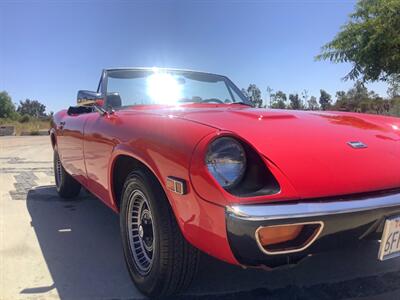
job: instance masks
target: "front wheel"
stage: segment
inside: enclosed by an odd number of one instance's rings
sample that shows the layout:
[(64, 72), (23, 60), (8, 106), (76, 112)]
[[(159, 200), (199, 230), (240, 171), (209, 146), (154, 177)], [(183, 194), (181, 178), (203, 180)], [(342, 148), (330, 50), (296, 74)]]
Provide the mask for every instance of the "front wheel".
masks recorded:
[(178, 293), (188, 287), (196, 274), (199, 257), (198, 251), (185, 240), (180, 231), (163, 190), (153, 176), (146, 171), (139, 170), (131, 173), (127, 178), (123, 189), (120, 216), (120, 225), (125, 258), (129, 272), (134, 283), (141, 292), (150, 297), (161, 297), (168, 296)]
[(54, 161), (54, 171), (56, 187), (58, 193), (60, 197), (65, 198), (71, 198), (75, 197), (79, 194), (81, 187), (80, 183), (75, 180), (71, 175), (67, 173), (62, 165), (61, 161), (57, 152), (54, 149), (53, 163)]

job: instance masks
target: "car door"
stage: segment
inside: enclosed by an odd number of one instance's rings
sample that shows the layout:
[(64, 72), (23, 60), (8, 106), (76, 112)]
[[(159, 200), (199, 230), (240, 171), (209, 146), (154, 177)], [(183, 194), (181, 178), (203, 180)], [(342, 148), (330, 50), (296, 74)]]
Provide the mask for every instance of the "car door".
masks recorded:
[(84, 127), (89, 115), (94, 113), (85, 114), (69, 115), (63, 119), (59, 129), (59, 146), (60, 150), (59, 153), (64, 169), (83, 185), (86, 185), (87, 178), (86, 173), (86, 169), (83, 152)]
[[(115, 131), (115, 124), (118, 120), (117, 113), (113, 114), (96, 112), (89, 114), (84, 130), (84, 156), (87, 174), (87, 186), (89, 190), (107, 204), (110, 204), (108, 174), (109, 170), (108, 170), (111, 154), (116, 143), (114, 135)], [(101, 93), (104, 99), (106, 98), (105, 83), (106, 74), (104, 71), (103, 73), (96, 93)]]
[(101, 115), (98, 113), (90, 115), (85, 127), (84, 152), (87, 171), (88, 187), (90, 191), (106, 203), (109, 203), (109, 168), (108, 170), (111, 155), (116, 143), (113, 133), (116, 127), (116, 123), (118, 118), (117, 113), (112, 115)]

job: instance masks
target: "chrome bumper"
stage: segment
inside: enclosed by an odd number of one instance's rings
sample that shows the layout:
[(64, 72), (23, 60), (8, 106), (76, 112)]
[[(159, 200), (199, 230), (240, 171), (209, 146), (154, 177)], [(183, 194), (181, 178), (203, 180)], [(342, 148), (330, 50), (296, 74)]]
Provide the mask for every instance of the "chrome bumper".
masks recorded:
[[(317, 199), (310, 201), (262, 204), (234, 205), (226, 207), (226, 219), (228, 239), (233, 253), (236, 258), (242, 265), (251, 266), (258, 266), (263, 265), (271, 267), (278, 266), (290, 263), (295, 263), (309, 255), (339, 248), (359, 245), (359, 243), (378, 240), (382, 234), (384, 223), (387, 218), (400, 215), (400, 192), (398, 190), (391, 193), (384, 193), (360, 197), (344, 197), (333, 200)], [(290, 253), (276, 255), (266, 255), (260, 248), (256, 235), (258, 228), (264, 227), (308, 222), (321, 222), (325, 225), (319, 235), (311, 245), (300, 252), (294, 251)]]
[(400, 206), (400, 193), (360, 199), (339, 200), (328, 202), (303, 202), (293, 203), (287, 202), (283, 204), (278, 203), (274, 204), (244, 205), (234, 205), (226, 207), (227, 213), (237, 218), (245, 220), (254, 221), (279, 220), (283, 219), (302, 218), (323, 216), (358, 212)]

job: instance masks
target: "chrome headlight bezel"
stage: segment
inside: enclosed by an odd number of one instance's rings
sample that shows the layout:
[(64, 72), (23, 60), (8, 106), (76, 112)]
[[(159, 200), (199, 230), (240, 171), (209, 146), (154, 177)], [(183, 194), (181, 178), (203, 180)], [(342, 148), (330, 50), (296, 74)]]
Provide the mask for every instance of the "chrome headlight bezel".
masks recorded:
[(223, 188), (228, 190), (238, 185), (244, 176), (247, 168), (247, 162), (246, 151), (240, 142), (235, 138), (227, 136), (223, 136), (212, 141), (208, 146), (205, 158), (205, 164), (210, 174)]

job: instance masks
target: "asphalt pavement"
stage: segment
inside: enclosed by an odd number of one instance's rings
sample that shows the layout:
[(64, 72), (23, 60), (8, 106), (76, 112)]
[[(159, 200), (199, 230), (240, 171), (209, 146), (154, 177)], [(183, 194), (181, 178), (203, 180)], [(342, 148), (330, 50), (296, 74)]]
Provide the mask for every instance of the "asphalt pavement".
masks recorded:
[[(0, 299), (144, 299), (131, 282), (124, 262), (119, 232), (118, 216), (88, 193), (82, 192), (75, 201), (62, 201), (55, 192), (52, 164), (52, 152), (49, 137), (0, 137)], [(310, 257), (297, 266), (269, 271), (241, 268), (220, 262), (204, 254), (201, 258), (199, 273), (188, 292), (174, 299), (359, 299), (400, 299), (400, 258), (381, 262), (377, 260), (378, 243), (365, 243), (354, 249), (347, 249), (343, 244), (343, 249)]]

